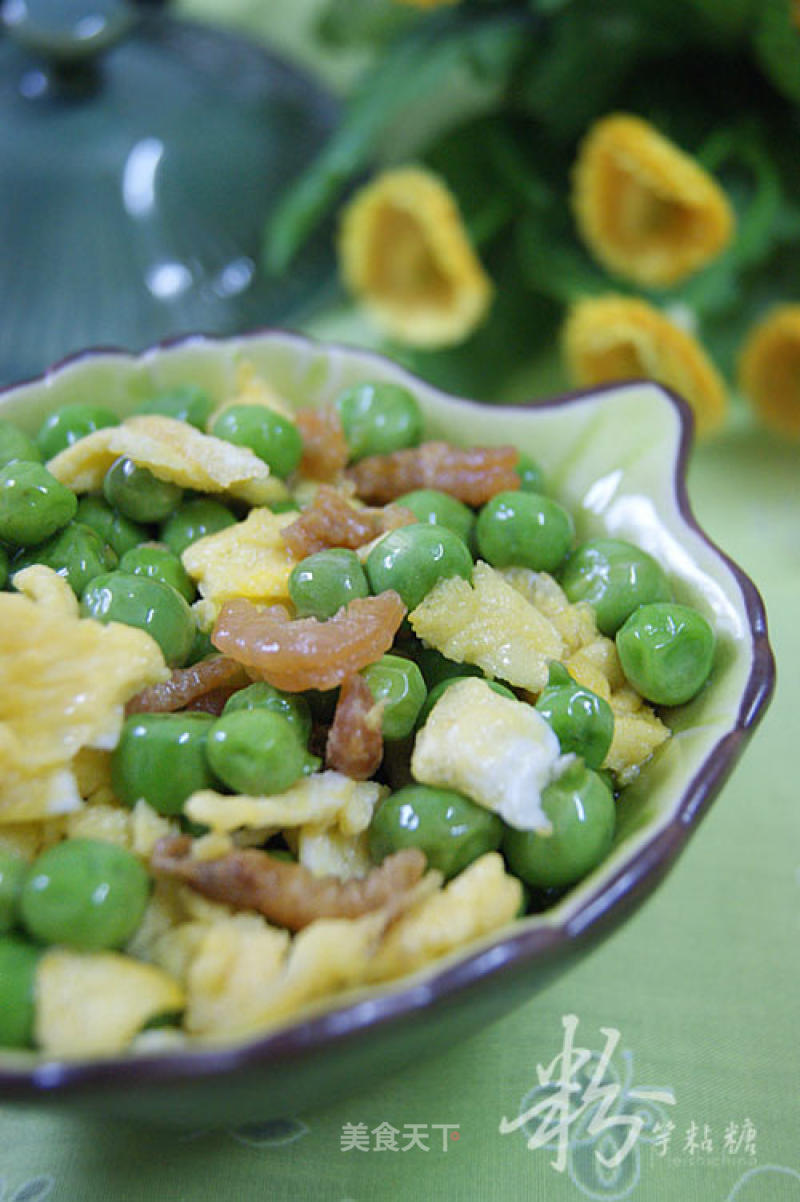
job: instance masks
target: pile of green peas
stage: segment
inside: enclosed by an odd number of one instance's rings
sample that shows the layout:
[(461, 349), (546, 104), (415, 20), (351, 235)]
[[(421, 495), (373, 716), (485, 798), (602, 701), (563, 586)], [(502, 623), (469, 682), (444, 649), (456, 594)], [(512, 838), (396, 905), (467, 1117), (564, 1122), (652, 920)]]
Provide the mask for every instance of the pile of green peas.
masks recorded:
[[(658, 706), (682, 705), (704, 688), (714, 657), (714, 632), (699, 611), (675, 601), (667, 577), (653, 556), (621, 538), (596, 538), (577, 543), (571, 514), (549, 495), (540, 465), (521, 453), (516, 470), (520, 487), (498, 494), (476, 511), (444, 492), (426, 487), (396, 499), (417, 521), (383, 536), (363, 559), (350, 549), (333, 548), (310, 555), (293, 567), (288, 590), (297, 618), (330, 619), (351, 601), (393, 588), (412, 611), (442, 577), (470, 578), (477, 556), (496, 568), (521, 567), (553, 574), (571, 602), (590, 602), (601, 633), (615, 639), (625, 676), (645, 699)], [(0, 421), (0, 588), (21, 568), (42, 562), (60, 574), (77, 594), (83, 616), (133, 625), (152, 635), (172, 668), (194, 663), (215, 650), (193, 620), (194, 585), (180, 559), (189, 544), (239, 521), (242, 509), (165, 482), (123, 456), (108, 469), (101, 494), (77, 498), (48, 472), (45, 462), (90, 432), (120, 420), (103, 407), (72, 403), (51, 414), (33, 439), (10, 422)], [(451, 879), (486, 851), (499, 849), (524, 886), (528, 908), (544, 908), (599, 864), (612, 846), (615, 826), (614, 782), (602, 767), (613, 738), (614, 716), (606, 701), (574, 681), (557, 662), (534, 707), (573, 759), (541, 796), (552, 832), (518, 831), (462, 793), (416, 783), (408, 771), (413, 740), (443, 692), (465, 675), (483, 675), (475, 666), (453, 662), (419, 642), (404, 624), (391, 651), (361, 672), (381, 710), (385, 755), (379, 777), (391, 790), (376, 809), (367, 835), (374, 863), (408, 846), (423, 849), (429, 865)], [(187, 797), (203, 788), (250, 794), (279, 794), (323, 766), (311, 749), (314, 727), (330, 722), (336, 693), (290, 694), (258, 682), (233, 693), (219, 716), (198, 712), (137, 714), (127, 718), (112, 758), (112, 785), (119, 802), (132, 807), (143, 798), (154, 810), (201, 834), (182, 814)], [(69, 838), (43, 852), (33, 864), (0, 852), (0, 1046), (27, 1046), (32, 1042), (35, 968), (43, 948), (56, 943), (87, 950), (123, 948), (142, 920), (152, 883), (136, 856), (112, 844)], [(398, 385), (367, 381), (343, 392), (335, 402), (352, 461), (416, 446), (423, 439), (424, 419), (414, 395)], [(215, 418), (209, 433), (252, 450), (291, 485), (302, 454), (302, 439), (295, 424), (263, 405), (232, 405)], [(201, 389), (189, 386), (148, 398), (136, 412), (168, 415), (205, 431), (214, 405)], [(501, 680), (488, 684), (501, 695), (519, 699)]]

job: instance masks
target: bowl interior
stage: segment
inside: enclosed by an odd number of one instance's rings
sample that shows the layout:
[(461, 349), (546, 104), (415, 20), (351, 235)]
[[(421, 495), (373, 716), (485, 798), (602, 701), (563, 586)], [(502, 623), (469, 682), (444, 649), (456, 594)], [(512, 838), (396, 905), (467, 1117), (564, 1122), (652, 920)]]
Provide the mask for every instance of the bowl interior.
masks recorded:
[[(33, 433), (52, 409), (70, 402), (101, 403), (124, 415), (153, 392), (188, 383), (198, 384), (220, 399), (232, 392), (241, 366), (249, 363), (286, 399), (301, 408), (331, 402), (342, 389), (365, 379), (391, 380), (411, 386), (426, 415), (427, 436), (464, 444), (512, 443), (544, 466), (549, 491), (573, 512), (580, 539), (602, 533), (627, 538), (653, 554), (666, 568), (678, 599), (697, 607), (710, 619), (718, 638), (712, 682), (693, 702), (666, 716), (674, 735), (621, 796), (615, 845), (606, 861), (550, 911), (530, 917), (411, 978), (369, 992), (374, 997), (405, 995), (409, 1006), (425, 1005), (431, 995), (419, 983), (446, 982), (448, 967), (465, 961), (474, 964), (489, 946), (497, 952), (492, 963), (534, 953), (555, 936), (568, 940), (625, 907), (626, 893), (646, 894), (684, 843), (689, 829), (736, 761), (741, 739), (770, 694), (772, 671), (759, 598), (752, 585), (702, 534), (692, 520), (683, 489), (688, 436), (687, 409), (655, 384), (633, 383), (530, 407), (491, 407), (448, 397), (378, 355), (342, 347), (326, 347), (283, 332), (263, 332), (226, 340), (191, 338), (134, 356), (112, 351), (91, 352), (60, 365), (44, 376), (0, 394), (0, 412)], [(338, 997), (335, 1011), (348, 1001)]]

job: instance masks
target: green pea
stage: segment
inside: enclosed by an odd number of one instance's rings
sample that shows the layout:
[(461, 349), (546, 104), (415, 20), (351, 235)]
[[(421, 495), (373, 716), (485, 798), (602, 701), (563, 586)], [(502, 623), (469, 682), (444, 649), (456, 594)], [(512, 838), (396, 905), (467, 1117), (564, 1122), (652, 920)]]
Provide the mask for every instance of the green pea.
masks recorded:
[[(459, 680), (463, 679), (463, 675), (456, 675), (439, 680), (432, 688), (419, 712), (416, 723), (418, 729), (424, 725), (428, 718), (432, 709), (448, 688)], [(499, 695), (517, 701), (517, 697), (509, 688), (495, 681), (488, 681), (489, 688)]]
[(528, 455), (520, 452), (515, 470), (520, 480), (520, 491), (542, 494), (545, 492), (544, 483), (544, 475), (540, 466)]
[(61, 944), (84, 950), (112, 949), (123, 946), (139, 926), (149, 899), (150, 881), (147, 871), (131, 852), (115, 844), (88, 839), (66, 839), (42, 853), (31, 866), (20, 898), (20, 915), (25, 928), (32, 938), (46, 944)]
[(14, 936), (0, 937), (0, 1047), (27, 1048), (33, 1044), (35, 1013), (35, 982), (36, 970), (42, 949), (21, 938)]
[(423, 647), (415, 653), (415, 658), (423, 675), (427, 688), (431, 691), (439, 682), (453, 677), (474, 676), (483, 678), (483, 671), (475, 665), (456, 662), (447, 658), (434, 648)]
[(8, 580), (9, 572), (9, 564), (8, 555), (5, 549), (0, 544), (0, 590), (5, 588)]
[(236, 519), (231, 511), (219, 502), (204, 497), (185, 501), (161, 527), (160, 538), (176, 555), (181, 556), (184, 550), (192, 543), (208, 535), (216, 533), (236, 523)]
[(150, 534), (147, 528), (131, 521), (123, 515), (114, 510), (99, 496), (89, 495), (80, 498), (76, 514), (76, 520), (91, 527), (100, 537), (120, 557), (133, 547), (150, 538)]
[(583, 542), (572, 552), (562, 567), (559, 580), (570, 602), (587, 601), (593, 606), (598, 627), (602, 634), (612, 636), (640, 604), (670, 600), (672, 595), (666, 576), (657, 561), (649, 554), (625, 540), (598, 538)]
[(28, 869), (28, 864), (21, 858), (4, 851), (0, 850), (0, 935), (4, 934), (16, 924), (19, 898)]
[(120, 622), (146, 631), (160, 646), (167, 664), (172, 667), (184, 664), (192, 647), (196, 629), (192, 613), (183, 597), (170, 586), (157, 579), (116, 571), (96, 577), (86, 588), (81, 599), (81, 613), (103, 623)]
[(302, 436), (294, 423), (267, 406), (238, 404), (227, 407), (212, 424), (211, 433), (215, 436), (237, 445), (247, 447), (268, 464), (273, 474), (284, 479), (296, 470), (303, 453)]
[(312, 617), (322, 620), (330, 618), (353, 599), (369, 596), (369, 587), (365, 573), (355, 552), (341, 547), (322, 550), (307, 557), (295, 565), (289, 577), (289, 593), (299, 618)]
[(208, 737), (215, 720), (211, 715), (199, 712), (155, 713), (131, 715), (124, 722), (118, 744), (112, 756), (112, 787), (119, 800), (132, 807), (141, 798), (163, 815), (179, 815), (187, 798), (195, 791), (217, 787), (217, 782), (207, 762), (206, 751)]
[(469, 546), (473, 533), (475, 522), (475, 517), (472, 511), (460, 501), (446, 493), (433, 489), (419, 489), (397, 498), (397, 504), (411, 511), (417, 518), (419, 522), (443, 526), (453, 531)]
[(119, 562), (119, 571), (149, 577), (170, 585), (188, 602), (193, 602), (196, 593), (195, 586), (178, 557), (168, 548), (158, 543), (148, 542), (131, 549), (124, 554)]
[(542, 791), (542, 808), (552, 824), (552, 832), (507, 828), (503, 846), (503, 850), (512, 872), (526, 883), (536, 888), (548, 888), (571, 885), (585, 876), (605, 858), (611, 848), (615, 825), (615, 808), (613, 795), (603, 779), (576, 757), (559, 777)]
[(559, 504), (538, 493), (520, 491), (501, 492), (483, 506), (478, 516), (476, 531), (478, 548), (482, 557), (494, 567), (521, 566), (538, 571), (553, 572), (568, 553), (574, 534), (574, 525), (570, 514)]
[(21, 551), (12, 562), (14, 573), (37, 563), (44, 564), (66, 579), (76, 596), (80, 596), (90, 581), (100, 574), (113, 570), (117, 565), (117, 554), (91, 527), (74, 519), (61, 531), (45, 542), (34, 548)]
[(282, 794), (303, 775), (319, 766), (319, 760), (309, 755), (298, 738), (296, 728), (284, 715), (262, 708), (243, 709), (224, 715), (215, 722), (209, 736), (206, 755), (216, 776), (235, 792), (256, 795)]
[(175, 483), (159, 479), (147, 468), (136, 464), (129, 458), (124, 456), (117, 459), (106, 472), (103, 484), (103, 492), (109, 504), (131, 520), (143, 523), (154, 523), (166, 519), (180, 503), (184, 490)]
[(645, 699), (657, 705), (672, 706), (684, 704), (697, 694), (710, 676), (714, 657), (715, 639), (712, 628), (702, 614), (688, 606), (666, 602), (640, 605), (617, 633), (616, 643), (622, 667), (627, 679)]
[(605, 759), (613, 739), (614, 723), (613, 711), (605, 700), (590, 690), (576, 683), (562, 664), (554, 662), (550, 665), (548, 685), (542, 692), (535, 707), (548, 723), (558, 738), (562, 754), (575, 753), (581, 756), (589, 768), (599, 769)]
[(429, 867), (441, 871), (446, 879), (455, 876), (481, 855), (500, 846), (504, 828), (501, 819), (491, 811), (454, 791), (421, 785), (409, 785), (386, 797), (376, 809), (369, 828), (368, 835), (371, 856), (377, 863), (392, 853), (414, 846), (425, 853)]
[(17, 461), (41, 461), (41, 453), (36, 445), (28, 435), (13, 423), (0, 418), (0, 468)]
[(195, 632), (191, 648), (185, 662), (185, 666), (193, 665), (213, 654), (217, 654), (217, 649), (213, 644), (211, 640), (211, 632), (198, 629)]
[(311, 733), (312, 723), (311, 713), (308, 701), (303, 695), (284, 693), (266, 682), (257, 682), (233, 693), (226, 703), (222, 711), (224, 715), (242, 710), (263, 709), (276, 713), (284, 717), (292, 724), (301, 743), (306, 746)]
[(295, 513), (299, 513), (299, 507), (297, 502), (291, 498), (277, 499), (269, 503), (268, 507), (272, 513), (281, 514), (290, 512)]
[(417, 665), (411, 660), (395, 655), (385, 654), (378, 660), (360, 671), (369, 687), (376, 702), (383, 702), (382, 721), (382, 732), (385, 739), (390, 740), (403, 739), (413, 731), (419, 712), (426, 698), (426, 689), (423, 677)]
[(43, 542), (69, 522), (76, 515), (77, 499), (72, 492), (52, 476), (42, 464), (31, 461), (15, 461), (0, 470), (0, 539), (15, 546), (29, 546)]
[(135, 412), (141, 414), (166, 416), (189, 424), (204, 432), (213, 407), (213, 400), (205, 390), (195, 385), (186, 385), (159, 394), (144, 401), (137, 406)]
[(423, 435), (423, 418), (418, 402), (408, 390), (397, 385), (379, 382), (364, 382), (343, 392), (334, 403), (340, 418), (350, 453), (350, 459), (354, 461), (369, 455), (383, 454), (418, 445)]
[(415, 608), (440, 579), (456, 576), (471, 580), (473, 563), (469, 550), (461, 539), (447, 528), (428, 524), (416, 524), (393, 530), (381, 539), (368, 554), (365, 567), (371, 589), (375, 594), (391, 589), (398, 593), (409, 611)]
[(79, 440), (99, 429), (119, 425), (119, 419), (113, 412), (104, 407), (79, 404), (71, 404), (62, 407), (47, 417), (37, 433), (36, 442), (44, 460), (49, 460)]

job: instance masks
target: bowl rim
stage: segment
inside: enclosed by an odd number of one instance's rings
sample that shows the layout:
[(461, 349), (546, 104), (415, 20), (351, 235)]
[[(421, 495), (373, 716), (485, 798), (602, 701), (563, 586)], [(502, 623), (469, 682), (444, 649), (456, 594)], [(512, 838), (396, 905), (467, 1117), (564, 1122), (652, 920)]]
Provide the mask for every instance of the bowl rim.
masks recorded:
[[(56, 1093), (61, 1099), (107, 1086), (121, 1091), (137, 1085), (177, 1085), (199, 1077), (220, 1078), (242, 1069), (256, 1069), (302, 1057), (412, 1016), (432, 1004), (446, 1002), (491, 976), (499, 978), (534, 960), (544, 965), (568, 955), (575, 947), (598, 941), (610, 933), (652, 893), (674, 863), (732, 771), (773, 696), (776, 674), (763, 600), (753, 581), (706, 533), (695, 519), (687, 491), (687, 466), (694, 435), (694, 419), (688, 402), (667, 387), (647, 380), (634, 379), (566, 391), (551, 397), (492, 407), (501, 411), (533, 409), (553, 410), (607, 393), (648, 385), (661, 393), (678, 412), (680, 433), (672, 474), (675, 501), (681, 519), (729, 570), (741, 593), (753, 653), (735, 724), (709, 751), (685, 789), (673, 816), (632, 858), (596, 884), (566, 921), (519, 930), (513, 930), (438, 970), (427, 965), (425, 979), (386, 983), (370, 994), (318, 1012), (271, 1031), (225, 1044), (130, 1053), (88, 1060), (46, 1060), (17, 1067), (0, 1064), (0, 1100), (43, 1101)], [(185, 334), (169, 337), (136, 352), (113, 346), (88, 347), (69, 355), (34, 376), (0, 387), (0, 403), (9, 392), (41, 383), (83, 361), (112, 355), (142, 361), (161, 351), (188, 345), (236, 343), (272, 336), (392, 365), (428, 389), (429, 383), (377, 351), (318, 339), (289, 330), (266, 326), (231, 335)], [(448, 398), (483, 408), (486, 404), (435, 390)]]

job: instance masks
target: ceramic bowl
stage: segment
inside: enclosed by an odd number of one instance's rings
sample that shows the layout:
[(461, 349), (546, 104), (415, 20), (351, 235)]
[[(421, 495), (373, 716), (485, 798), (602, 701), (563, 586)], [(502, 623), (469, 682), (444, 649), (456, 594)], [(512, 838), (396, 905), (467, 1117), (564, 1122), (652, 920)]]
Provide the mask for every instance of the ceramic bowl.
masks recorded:
[(203, 1125), (271, 1119), (308, 1111), (442, 1049), (511, 1010), (630, 916), (668, 872), (737, 762), (770, 698), (775, 674), (761, 599), (751, 581), (699, 530), (689, 507), (684, 479), (692, 424), (686, 404), (652, 383), (634, 382), (527, 406), (491, 407), (445, 395), (375, 354), (312, 342), (292, 334), (267, 331), (225, 340), (191, 337), (134, 355), (113, 351), (88, 351), (0, 395), (0, 412), (33, 432), (47, 413), (69, 401), (99, 402), (124, 415), (143, 397), (180, 383), (197, 383), (219, 398), (231, 391), (238, 365), (249, 361), (285, 398), (302, 405), (330, 402), (341, 390), (365, 378), (400, 382), (413, 389), (426, 415), (428, 436), (465, 444), (512, 443), (544, 465), (550, 491), (572, 510), (580, 539), (600, 534), (627, 538), (654, 554), (669, 573), (677, 599), (700, 608), (715, 628), (718, 646), (712, 681), (695, 700), (670, 715), (674, 736), (622, 794), (614, 847), (603, 864), (546, 913), (521, 919), (488, 939), (394, 984), (339, 997), (334, 1006), (237, 1045), (124, 1056), (89, 1062), (45, 1062), (30, 1054), (0, 1055), (0, 1101), (47, 1103), (172, 1124)]

